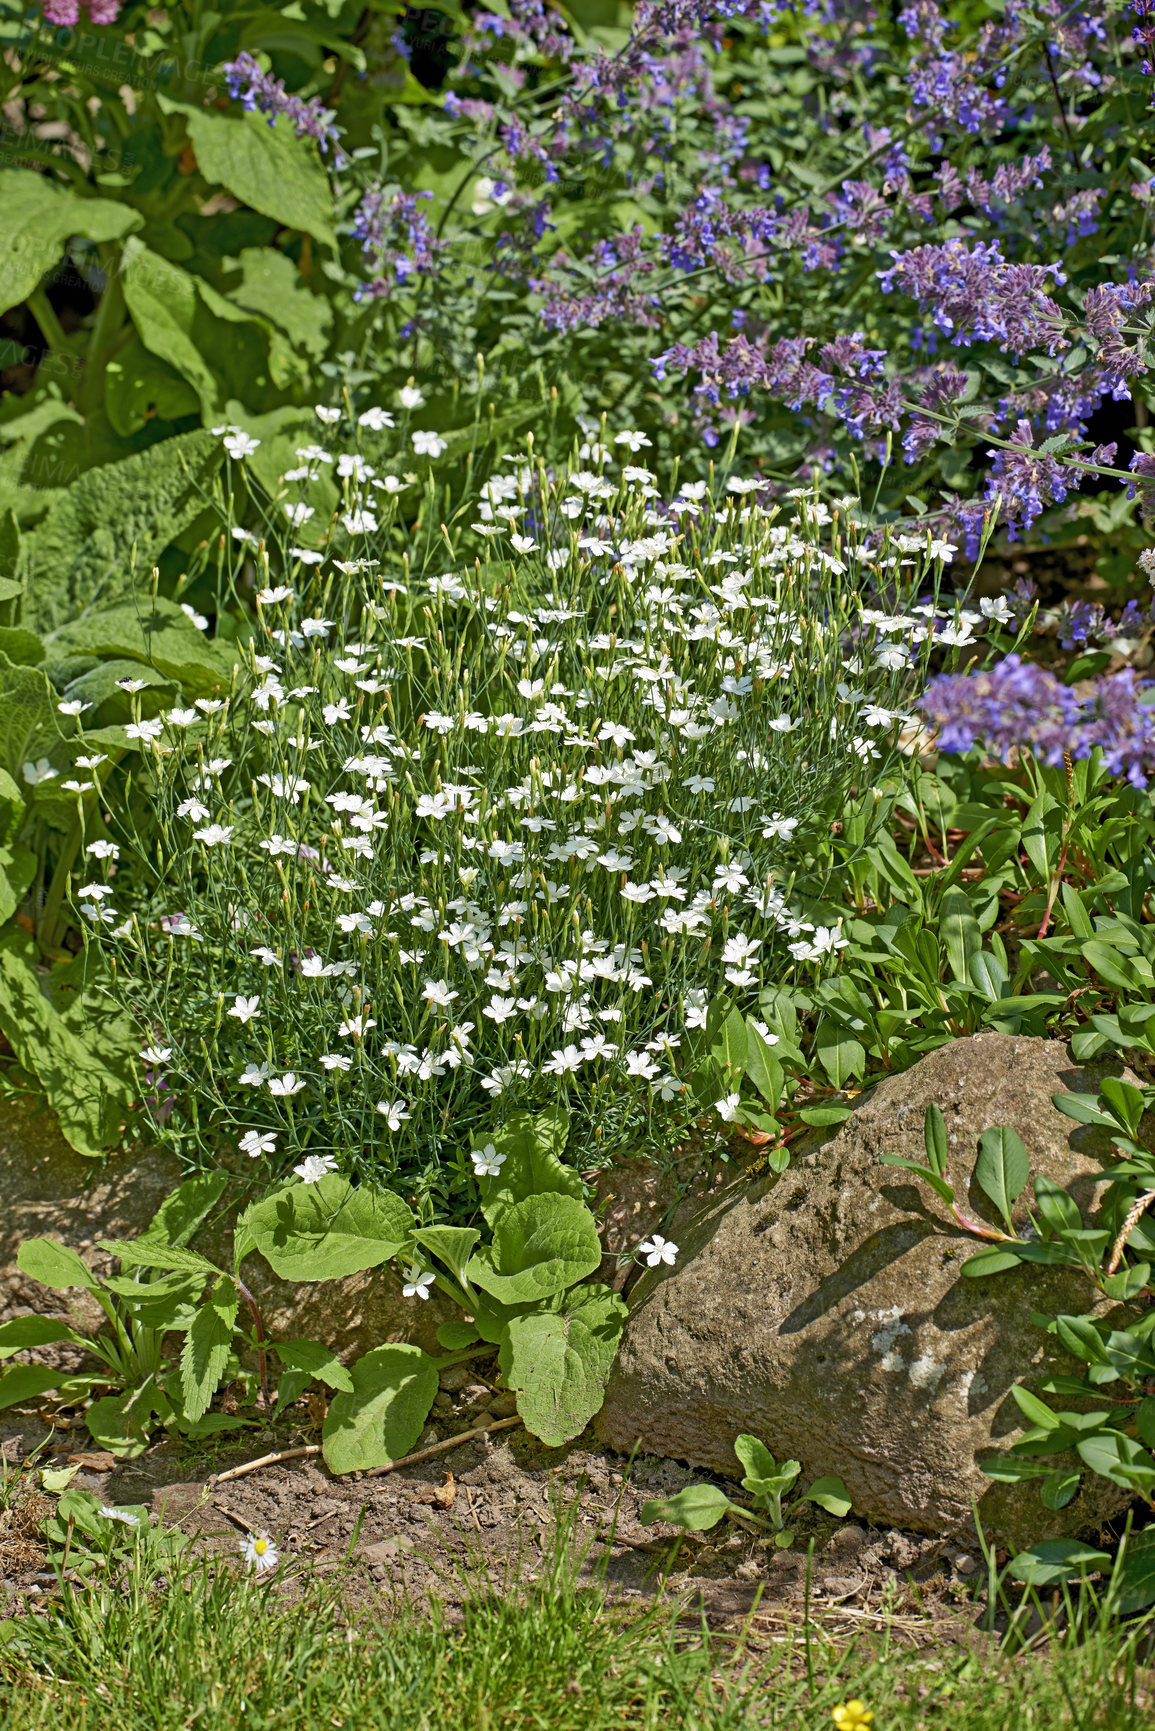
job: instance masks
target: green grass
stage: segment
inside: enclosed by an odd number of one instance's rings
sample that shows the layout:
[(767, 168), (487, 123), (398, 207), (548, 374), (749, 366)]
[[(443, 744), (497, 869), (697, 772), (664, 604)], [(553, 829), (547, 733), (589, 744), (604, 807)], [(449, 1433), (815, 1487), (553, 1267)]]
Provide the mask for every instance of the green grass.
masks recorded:
[(0, 1626), (0, 1728), (4, 1731), (233, 1731), (300, 1731), (346, 1726), (362, 1731), (705, 1731), (811, 1731), (832, 1725), (831, 1707), (857, 1696), (875, 1713), (872, 1731), (1007, 1731), (1132, 1731), (1152, 1723), (1155, 1673), (1148, 1665), (1149, 1626), (1084, 1623), (1083, 1638), (1057, 1636), (1043, 1649), (1006, 1657), (990, 1650), (899, 1653), (882, 1633), (873, 1649), (831, 1642), (817, 1627), (800, 1625), (780, 1643), (754, 1622), (737, 1638), (714, 1636), (688, 1622), (670, 1602), (639, 1612), (609, 1605), (599, 1587), (577, 1587), (559, 1548), (554, 1565), (532, 1597), (503, 1594), (488, 1582), (457, 1621), (407, 1610), (387, 1623), (342, 1612), (340, 1583), (319, 1588), (303, 1580), (304, 1596), (290, 1604), (267, 1586), (198, 1564), (166, 1591), (130, 1574), (119, 1587), (67, 1588), (45, 1615)]

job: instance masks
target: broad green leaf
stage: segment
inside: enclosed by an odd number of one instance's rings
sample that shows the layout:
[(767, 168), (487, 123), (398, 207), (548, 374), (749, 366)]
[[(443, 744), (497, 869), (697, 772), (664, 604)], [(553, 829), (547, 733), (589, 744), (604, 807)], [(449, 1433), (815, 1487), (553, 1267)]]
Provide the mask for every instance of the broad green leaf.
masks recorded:
[(851, 1498), (841, 1478), (836, 1475), (829, 1475), (816, 1480), (804, 1494), (803, 1499), (811, 1501), (838, 1518), (844, 1517), (851, 1509)]
[(40, 1395), (57, 1388), (66, 1377), (66, 1373), (58, 1370), (50, 1370), (37, 1365), (20, 1365), (12, 1368), (0, 1376), (0, 1410), (34, 1399)]
[(865, 1074), (866, 1054), (861, 1042), (847, 1033), (830, 1018), (823, 1018), (816, 1031), (815, 1046), (820, 1061), (832, 1086), (840, 1091), (852, 1079), (862, 1079)]
[(459, 1281), (463, 1278), (471, 1255), (480, 1239), (480, 1232), (473, 1228), (442, 1226), (417, 1229), (414, 1234), (416, 1242), (448, 1267)]
[(123, 437), (128, 438), (156, 420), (176, 420), (201, 412), (200, 394), (180, 372), (159, 355), (152, 353), (138, 337), (133, 337), (107, 362), (104, 380), (105, 407), (113, 427)]
[(132, 1240), (99, 1240), (100, 1247), (119, 1258), (123, 1266), (161, 1269), (167, 1271), (190, 1274), (215, 1274), (219, 1272), (213, 1263), (198, 1253), (185, 1248), (154, 1241), (146, 1236)]
[(1144, 1095), (1140, 1088), (1117, 1077), (1108, 1075), (1101, 1080), (1100, 1087), (1101, 1095), (1132, 1136), (1137, 1134), (1144, 1109)]
[(745, 1072), (748, 1047), (747, 1028), (746, 1023), (738, 1011), (732, 1008), (728, 1011), (710, 1045), (710, 1055), (720, 1067), (732, 1069), (737, 1077)]
[(205, 1172), (183, 1181), (163, 1203), (146, 1228), (144, 1235), (153, 1241), (160, 1240), (170, 1245), (185, 1245), (213, 1208), (228, 1185), (228, 1174), (224, 1172)]
[(1082, 1474), (1076, 1469), (1057, 1469), (1043, 1480), (1039, 1488), (1040, 1499), (1044, 1507), (1056, 1511), (1068, 1505), (1073, 1499), (1078, 1490)]
[(463, 1350), (480, 1340), (479, 1332), (474, 1323), (462, 1321), (449, 1321), (439, 1326), (436, 1336), (439, 1345), (448, 1352)]
[(977, 1182), (1009, 1225), (1013, 1206), (1027, 1184), (1030, 1174), (1029, 1155), (1017, 1133), (1010, 1127), (1002, 1126), (986, 1130), (981, 1136), (974, 1174)]
[(1113, 1580), (1114, 1595), (1113, 1602), (1119, 1615), (1127, 1616), (1155, 1602), (1155, 1528), (1147, 1527), (1139, 1531), (1128, 1534), (1121, 1561)]
[(959, 1272), (970, 1278), (980, 1278), (1006, 1271), (1019, 1265), (1023, 1259), (1018, 1251), (1005, 1250), (1001, 1248), (992, 1248), (980, 1251), (963, 1263)]
[(518, 1411), (528, 1430), (548, 1447), (559, 1447), (579, 1434), (600, 1408), (626, 1316), (626, 1306), (619, 1296), (605, 1287), (579, 1287), (563, 1310), (532, 1312), (510, 1319), (499, 1359), (507, 1384), (517, 1395)]
[(564, 1195), (529, 1196), (500, 1215), (491, 1245), (483, 1247), (469, 1262), (469, 1279), (503, 1303), (531, 1302), (561, 1291), (595, 1271), (601, 1261), (601, 1247), (594, 1218), (584, 1204)]
[(163, 112), (183, 114), (200, 171), (210, 183), (224, 187), (245, 204), (289, 228), (308, 233), (336, 251), (337, 242), (332, 226), (332, 194), (314, 142), (306, 137), (299, 139), (288, 117), (279, 116), (274, 126), (257, 113), (229, 114), (180, 102), (161, 95), (158, 99)]
[(56, 709), (57, 696), (45, 673), (36, 668), (15, 665), (0, 651), (0, 767), (6, 775), (1, 791), (7, 804), (17, 802), (21, 815), (29, 787), (22, 768), (26, 762), (37, 763), (46, 757), (62, 776), (68, 773), (72, 756), (65, 746)]
[(772, 1049), (757, 1029), (747, 1022), (746, 1030), (747, 1046), (745, 1074), (769, 1105), (772, 1112), (777, 1110), (781, 1098), (784, 1081), (784, 1072)]
[(97, 1445), (119, 1457), (129, 1458), (142, 1454), (148, 1443), (151, 1409), (146, 1407), (138, 1411), (132, 1392), (115, 1395), (108, 1395), (94, 1402), (85, 1412), (86, 1427)]
[(1055, 1333), (1061, 1344), (1071, 1355), (1091, 1364), (1106, 1364), (1111, 1363), (1102, 1337), (1089, 1316), (1060, 1315), (1055, 1318)]
[(1060, 1428), (1061, 1422), (1057, 1414), (1036, 1395), (1019, 1384), (1013, 1384), (1010, 1391), (1020, 1409), (1028, 1420), (1033, 1424), (1052, 1431)]
[(324, 358), (333, 318), (331, 302), (310, 290), (296, 263), (284, 253), (274, 248), (244, 248), (239, 256), (242, 273), (242, 283), (230, 293), (239, 306), (260, 314), (278, 326), (296, 347), (318, 360)]
[(79, 1464), (56, 1469), (42, 1468), (38, 1475), (41, 1488), (50, 1495), (59, 1495), (65, 1491), (71, 1482), (81, 1470)]
[(936, 1104), (932, 1103), (927, 1107), (924, 1119), (924, 1143), (929, 1163), (935, 1174), (942, 1178), (945, 1171), (949, 1148), (946, 1128), (942, 1113)]
[(970, 957), (968, 974), (969, 982), (980, 990), (991, 1005), (997, 1006), (1004, 999), (1009, 982), (1008, 972), (999, 959), (987, 950), (981, 950)]
[(758, 1438), (749, 1434), (740, 1434), (735, 1440), (733, 1447), (735, 1453), (748, 1476), (760, 1479), (772, 1477), (778, 1472), (779, 1468), (774, 1456)]
[(237, 657), (231, 646), (208, 642), (177, 604), (162, 598), (142, 598), (92, 613), (54, 634), (53, 647), (61, 654), (71, 656), (112, 655), (143, 663), (162, 675), (179, 683), (187, 693), (209, 694), (229, 687)]
[(59, 1319), (34, 1315), (25, 1317), (19, 1317), (0, 1325), (0, 1360), (7, 1359), (17, 1352), (44, 1345), (66, 1340), (79, 1341), (81, 1337), (65, 1322)]
[(198, 1311), (186, 1335), (181, 1355), (181, 1379), (185, 1416), (191, 1421), (199, 1420), (208, 1409), (229, 1360), (240, 1294), (230, 1278), (221, 1276)]
[(1079, 1230), (1082, 1226), (1082, 1218), (1077, 1204), (1061, 1187), (1043, 1174), (1038, 1174), (1034, 1184), (1036, 1202), (1045, 1225), (1056, 1235), (1071, 1230)]
[(164, 550), (203, 513), (213, 477), (224, 457), (222, 441), (204, 429), (164, 439), (143, 452), (88, 470), (56, 497), (38, 526), (25, 536), (23, 558), (29, 581), (23, 623), (43, 633), (76, 620), (97, 602), (105, 606), (147, 586)]
[(798, 1113), (799, 1119), (809, 1126), (825, 1128), (839, 1125), (846, 1121), (851, 1115), (852, 1108), (848, 1106), (819, 1105), (803, 1107)]
[(516, 1112), (498, 1130), (487, 1136), (481, 1146), (492, 1144), (498, 1154), (505, 1155), (498, 1177), (478, 1179), (483, 1214), (492, 1228), (504, 1211), (532, 1195), (561, 1194), (580, 1202), (585, 1194), (579, 1175), (561, 1162), (569, 1134), (569, 1116), (561, 1106), (536, 1113)]
[(350, 1367), (354, 1386), (353, 1393), (339, 1393), (332, 1401), (322, 1430), (325, 1463), (334, 1474), (370, 1469), (406, 1455), (419, 1435), (438, 1389), (437, 1363), (416, 1346), (395, 1344), (372, 1349)]
[(732, 1505), (725, 1493), (717, 1486), (704, 1484), (686, 1487), (671, 1500), (646, 1502), (641, 1508), (640, 1519), (647, 1524), (663, 1521), (694, 1531), (705, 1531), (716, 1525)]
[(1149, 1450), (1133, 1439), (1120, 1432), (1108, 1430), (1082, 1439), (1076, 1444), (1077, 1453), (1086, 1466), (1121, 1487), (1138, 1490), (1149, 1498), (1155, 1491), (1155, 1460)]
[(1065, 1092), (1052, 1095), (1052, 1102), (1061, 1113), (1077, 1121), (1113, 1130), (1118, 1128), (1114, 1119), (1097, 1105), (1097, 1096), (1086, 1094)]
[(1108, 986), (1122, 992), (1149, 991), (1152, 984), (1151, 966), (1141, 959), (1128, 956), (1101, 938), (1082, 942), (1081, 952), (1095, 972)]
[(940, 917), (941, 937), (953, 979), (965, 984), (969, 982), (971, 962), (982, 950), (982, 939), (979, 925), (967, 894), (957, 887), (951, 887), (942, 897)]
[(54, 1290), (62, 1291), (79, 1287), (91, 1291), (97, 1290), (99, 1283), (75, 1250), (49, 1239), (30, 1239), (21, 1244), (17, 1254), (17, 1266), (23, 1274)]
[(299, 1184), (261, 1200), (247, 1215), (246, 1224), (256, 1246), (281, 1279), (309, 1281), (335, 1279), (385, 1263), (396, 1255), (411, 1235), (414, 1223), (411, 1211), (397, 1195), (365, 1185), (354, 1190), (339, 1174), (327, 1174), (314, 1184)]
[(61, 186), (47, 174), (30, 169), (6, 168), (4, 174), (4, 247), (0, 256), (0, 313), (22, 303), (38, 286), (44, 276), (61, 262), (65, 243), (75, 235), (97, 241), (113, 241), (144, 225), (142, 213), (104, 196), (84, 197)]
[(332, 1351), (320, 1343), (310, 1340), (303, 1339), (272, 1343), (274, 1351), (286, 1366), (302, 1372), (334, 1389), (351, 1393), (354, 1389), (353, 1377)]
[(1029, 1586), (1044, 1586), (1081, 1577), (1109, 1566), (1111, 1561), (1109, 1554), (1076, 1540), (1056, 1539), (1041, 1542), (1018, 1554), (1008, 1563), (1008, 1570), (1013, 1577)]

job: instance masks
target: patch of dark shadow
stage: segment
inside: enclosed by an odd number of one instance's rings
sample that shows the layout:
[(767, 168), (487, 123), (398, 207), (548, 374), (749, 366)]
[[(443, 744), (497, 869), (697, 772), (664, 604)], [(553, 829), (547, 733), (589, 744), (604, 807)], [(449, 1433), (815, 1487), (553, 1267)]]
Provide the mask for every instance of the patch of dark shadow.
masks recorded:
[(779, 1325), (779, 1334), (801, 1332), (855, 1291), (875, 1278), (884, 1268), (897, 1261), (924, 1240), (937, 1232), (938, 1226), (930, 1221), (912, 1220), (894, 1223), (868, 1239), (819, 1284), (816, 1290)]

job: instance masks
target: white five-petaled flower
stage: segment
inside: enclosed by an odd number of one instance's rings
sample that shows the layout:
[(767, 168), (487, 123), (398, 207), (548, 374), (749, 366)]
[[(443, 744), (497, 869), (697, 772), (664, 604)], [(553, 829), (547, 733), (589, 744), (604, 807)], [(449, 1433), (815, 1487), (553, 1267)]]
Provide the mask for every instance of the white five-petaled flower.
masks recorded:
[(435, 432), (426, 430), (419, 430), (413, 433), (412, 440), (414, 449), (417, 454), (435, 459), (441, 455), (447, 447), (447, 442)]
[(400, 1129), (401, 1125), (410, 1119), (411, 1115), (404, 1107), (403, 1103), (380, 1101), (376, 1109), (386, 1120), (389, 1130), (394, 1132)]
[(494, 1144), (490, 1142), (480, 1149), (474, 1149), (470, 1151), (475, 1177), (498, 1177), (506, 1157), (505, 1153), (497, 1151)]
[(680, 1248), (675, 1242), (666, 1239), (661, 1235), (655, 1232), (650, 1239), (642, 1241), (637, 1248), (637, 1254), (645, 1258), (647, 1266), (653, 1267), (663, 1264), (673, 1267)]
[(403, 1297), (428, 1300), (430, 1289), (434, 1282), (435, 1277), (433, 1273), (423, 1271), (415, 1265), (410, 1265), (405, 1272), (405, 1281), (402, 1288)]
[(335, 1157), (328, 1155), (308, 1155), (292, 1169), (304, 1184), (312, 1184), (336, 1169), (337, 1163)]
[(230, 1017), (234, 1017), (243, 1025), (259, 1016), (260, 996), (245, 997), (237, 994), (233, 1005), (229, 1009), (227, 1013)]
[(400, 388), (397, 394), (399, 403), (404, 410), (413, 411), (423, 406), (425, 399), (420, 389), (412, 385), (408, 385)]
[(303, 1089), (306, 1085), (305, 1081), (297, 1076), (294, 1071), (288, 1071), (280, 1078), (268, 1077), (267, 1082), (270, 1093), (277, 1097), (290, 1097)]
[(230, 825), (211, 824), (200, 830), (194, 831), (194, 839), (201, 841), (207, 847), (230, 843), (235, 827)]
[(26, 783), (34, 786), (40, 783), (56, 777), (60, 772), (52, 766), (48, 757), (42, 757), (35, 762), (27, 761), (22, 766), (23, 777)]
[(262, 442), (239, 429), (229, 428), (222, 441), (228, 455), (235, 460), (242, 460), (253, 453)]
[(273, 1133), (250, 1130), (243, 1135), (238, 1144), (241, 1151), (253, 1158), (266, 1154), (272, 1154), (275, 1150), (277, 1138)]
[(738, 1093), (731, 1093), (716, 1101), (714, 1109), (725, 1122), (734, 1122), (738, 1112), (740, 1097)]
[(168, 1047), (160, 1047), (148, 1046), (141, 1051), (140, 1056), (141, 1061), (152, 1066), (158, 1066), (166, 1064), (172, 1058), (172, 1049)]
[(276, 1545), (266, 1530), (260, 1529), (252, 1532), (238, 1542), (244, 1561), (259, 1574), (269, 1572), (276, 1568), (280, 1560)]

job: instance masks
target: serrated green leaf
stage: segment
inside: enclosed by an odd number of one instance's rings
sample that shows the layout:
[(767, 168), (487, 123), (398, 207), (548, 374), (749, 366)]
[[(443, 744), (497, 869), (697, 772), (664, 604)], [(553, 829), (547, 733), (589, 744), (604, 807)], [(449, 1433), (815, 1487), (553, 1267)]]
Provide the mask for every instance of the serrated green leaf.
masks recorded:
[(222, 1275), (197, 1311), (195, 1319), (186, 1334), (181, 1356), (181, 1383), (186, 1419), (195, 1423), (207, 1411), (229, 1360), (240, 1295), (231, 1279)]
[(144, 1236), (174, 1246), (185, 1246), (220, 1198), (230, 1181), (226, 1172), (205, 1172), (184, 1180), (162, 1204), (145, 1229)]
[(438, 1389), (437, 1363), (416, 1346), (396, 1344), (374, 1348), (350, 1367), (354, 1385), (353, 1394), (339, 1393), (331, 1403), (322, 1431), (325, 1463), (334, 1474), (370, 1469), (406, 1455), (419, 1435)]
[(159, 1269), (179, 1273), (210, 1275), (219, 1272), (213, 1263), (201, 1255), (186, 1248), (169, 1245), (144, 1237), (131, 1240), (99, 1240), (99, 1247), (118, 1257), (124, 1266)]
[(367, 1185), (354, 1189), (339, 1174), (329, 1173), (313, 1184), (299, 1184), (261, 1200), (246, 1215), (246, 1229), (277, 1275), (284, 1279), (307, 1281), (335, 1279), (383, 1264), (397, 1254), (413, 1232), (413, 1214), (399, 1197)]

